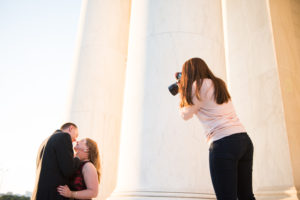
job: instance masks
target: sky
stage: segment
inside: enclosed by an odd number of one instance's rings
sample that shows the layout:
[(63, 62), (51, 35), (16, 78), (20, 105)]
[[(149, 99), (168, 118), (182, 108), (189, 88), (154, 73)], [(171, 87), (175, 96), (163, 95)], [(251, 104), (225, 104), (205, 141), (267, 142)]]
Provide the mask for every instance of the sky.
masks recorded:
[(0, 193), (11, 192), (17, 194), (24, 194), (28, 191), (32, 191), (35, 179), (35, 166), (37, 151), (42, 141), (50, 135), (63, 124), (67, 114), (68, 97), (70, 91), (72, 68), (74, 67), (75, 47), (78, 32), (80, 11), (81, 7), (81, 0), (53, 0), (49, 1), (43, 0), (0, 0)]

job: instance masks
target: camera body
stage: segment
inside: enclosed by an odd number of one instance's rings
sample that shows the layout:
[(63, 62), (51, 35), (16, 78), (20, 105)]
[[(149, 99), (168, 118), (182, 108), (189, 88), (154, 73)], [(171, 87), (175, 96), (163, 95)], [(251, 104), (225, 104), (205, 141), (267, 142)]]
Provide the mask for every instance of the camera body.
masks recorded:
[(168, 88), (171, 94), (174, 96), (178, 94), (178, 90), (179, 90), (178, 84), (181, 78), (182, 74), (181, 72), (176, 72), (175, 75), (176, 81), (177, 79), (176, 83), (171, 84)]

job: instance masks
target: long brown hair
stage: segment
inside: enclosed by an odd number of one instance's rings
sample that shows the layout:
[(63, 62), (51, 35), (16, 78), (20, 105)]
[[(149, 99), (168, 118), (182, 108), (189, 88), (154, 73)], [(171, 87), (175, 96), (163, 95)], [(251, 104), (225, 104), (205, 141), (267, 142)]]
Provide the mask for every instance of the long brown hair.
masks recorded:
[(196, 95), (197, 99), (201, 100), (200, 95), (200, 91), (204, 78), (211, 79), (214, 85), (214, 98), (217, 104), (222, 104), (228, 102), (231, 98), (226, 86), (225, 82), (221, 79), (215, 76), (208, 67), (204, 60), (200, 58), (191, 58), (184, 63), (182, 69), (182, 75), (179, 84), (179, 90), (181, 97), (180, 108), (189, 105), (193, 105), (192, 98), (192, 86), (194, 81), (196, 81)]
[(95, 167), (97, 171), (98, 179), (98, 180), (100, 184), (101, 172), (101, 166), (100, 157), (97, 144), (96, 142), (89, 138), (86, 138), (86, 144), (88, 148), (88, 159), (92, 162)]

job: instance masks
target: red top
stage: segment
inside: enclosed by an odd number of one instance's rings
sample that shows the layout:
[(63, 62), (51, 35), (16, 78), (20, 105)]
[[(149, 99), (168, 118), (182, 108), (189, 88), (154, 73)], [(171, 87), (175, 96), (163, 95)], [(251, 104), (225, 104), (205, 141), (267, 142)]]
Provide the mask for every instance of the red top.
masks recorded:
[[(89, 162), (90, 161), (87, 161), (80, 163), (80, 165), (78, 169), (76, 171), (74, 175), (71, 180), (70, 189), (73, 191), (79, 191), (87, 189), (82, 172), (82, 169), (85, 164)], [(91, 199), (87, 199), (85, 200), (89, 200)]]

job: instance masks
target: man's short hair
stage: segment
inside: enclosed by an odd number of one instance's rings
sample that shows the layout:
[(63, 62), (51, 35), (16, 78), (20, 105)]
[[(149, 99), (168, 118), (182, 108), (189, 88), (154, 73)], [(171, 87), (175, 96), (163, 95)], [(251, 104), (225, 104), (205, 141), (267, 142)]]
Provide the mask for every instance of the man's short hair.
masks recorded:
[(64, 130), (70, 127), (70, 126), (74, 126), (76, 128), (78, 127), (73, 123), (69, 122), (64, 124), (63, 124), (60, 129), (60, 130)]

